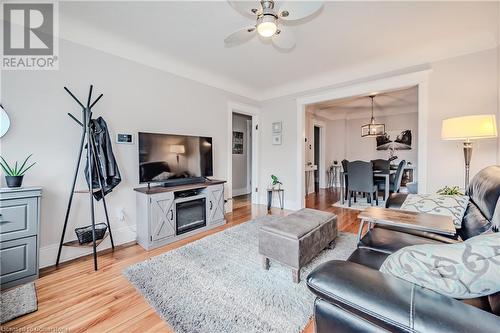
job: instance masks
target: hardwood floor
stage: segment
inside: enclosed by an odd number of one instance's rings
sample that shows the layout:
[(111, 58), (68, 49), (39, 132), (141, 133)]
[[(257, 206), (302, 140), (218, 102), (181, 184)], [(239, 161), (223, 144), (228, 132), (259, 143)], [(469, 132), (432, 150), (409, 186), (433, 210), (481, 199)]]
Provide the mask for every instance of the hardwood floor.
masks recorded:
[[(41, 271), (41, 278), (36, 281), (38, 300), (38, 311), (11, 321), (2, 326), (1, 331), (6, 331), (95, 332), (172, 332), (165, 322), (161, 320), (155, 311), (124, 277), (121, 272), (125, 267), (184, 245), (211, 234), (250, 220), (256, 217), (268, 214), (266, 207), (262, 205), (241, 205), (226, 215), (228, 224), (148, 252), (137, 245), (122, 247), (114, 251), (99, 255), (100, 271), (94, 272), (92, 264), (92, 258), (88, 256), (68, 263), (62, 263), (58, 269), (52, 268)], [(330, 205), (338, 200), (338, 193), (330, 190), (321, 190), (316, 194), (310, 194), (306, 199), (306, 206), (312, 208), (333, 212), (338, 215), (339, 231), (356, 232), (358, 224), (356, 211), (333, 207)], [(270, 215), (285, 215), (290, 212), (272, 208)], [(314, 330), (312, 320), (302, 333), (312, 333)]]
[(245, 194), (247, 195), (242, 195), (233, 197), (233, 209), (236, 209), (247, 206), (251, 204), (251, 195), (249, 194)]

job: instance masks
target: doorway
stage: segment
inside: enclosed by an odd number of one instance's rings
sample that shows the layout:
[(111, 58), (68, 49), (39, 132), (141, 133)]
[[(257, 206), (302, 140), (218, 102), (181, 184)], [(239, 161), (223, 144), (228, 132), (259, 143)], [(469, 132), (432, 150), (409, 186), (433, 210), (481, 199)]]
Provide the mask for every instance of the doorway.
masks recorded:
[(314, 172), (314, 192), (319, 192), (319, 187), (320, 179), (319, 181), (320, 169), (320, 127), (316, 126), (314, 126), (314, 152), (313, 150), (314, 156), (314, 163), (317, 167), (315, 171)]
[(252, 155), (252, 117), (244, 114), (233, 112), (232, 117), (232, 184), (233, 206), (237, 200), (239, 206), (251, 203), (252, 169), (251, 157)]
[[(418, 137), (416, 141), (418, 145), (418, 153), (417, 160), (419, 171), (417, 175), (418, 189), (418, 193), (426, 193), (427, 187), (427, 149), (428, 145), (427, 134), (427, 124), (429, 111), (428, 106), (428, 84), (430, 69), (426, 67), (413, 72), (355, 83), (346, 86), (342, 86), (311, 95), (299, 98), (296, 100), (297, 105), (296, 116), (298, 133), (303, 132), (306, 124), (306, 107), (311, 104), (318, 103), (324, 101), (333, 100), (371, 94), (375, 92), (382, 92), (416, 86), (418, 90)], [(298, 135), (296, 136), (297, 143), (297, 176), (299, 186), (296, 189), (296, 197), (299, 201), (298, 208), (305, 207), (304, 186), (305, 155), (303, 149), (304, 136)]]
[(258, 204), (258, 134), (258, 124), (259, 110), (251, 106), (238, 103), (228, 102), (228, 116), (227, 167), (227, 184), (225, 195), (227, 201), (226, 212), (230, 212), (237, 208), (246, 207), (252, 204)]

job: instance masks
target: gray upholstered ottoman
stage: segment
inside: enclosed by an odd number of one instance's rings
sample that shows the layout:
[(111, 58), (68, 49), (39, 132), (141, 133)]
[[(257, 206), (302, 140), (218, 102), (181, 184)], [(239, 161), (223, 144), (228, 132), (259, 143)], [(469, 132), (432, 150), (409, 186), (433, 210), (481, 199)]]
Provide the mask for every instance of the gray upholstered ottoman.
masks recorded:
[(295, 283), (300, 282), (300, 268), (313, 259), (316, 255), (330, 244), (337, 236), (337, 219), (336, 215), (331, 213), (305, 208), (289, 215), (273, 221), (267, 222), (260, 227), (259, 234), (259, 252), (263, 258), (263, 265), (265, 269), (269, 269), (269, 259), (272, 259), (292, 268), (292, 276)]

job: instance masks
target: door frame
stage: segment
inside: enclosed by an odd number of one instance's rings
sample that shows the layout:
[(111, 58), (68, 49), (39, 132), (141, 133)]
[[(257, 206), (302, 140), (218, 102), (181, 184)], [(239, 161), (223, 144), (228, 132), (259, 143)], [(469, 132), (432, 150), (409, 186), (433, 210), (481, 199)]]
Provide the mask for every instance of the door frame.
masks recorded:
[(228, 212), (232, 211), (232, 200), (233, 196), (232, 189), (232, 138), (233, 126), (232, 119), (233, 113), (236, 113), (250, 116), (252, 119), (252, 143), (251, 166), (252, 171), (251, 182), (251, 200), (252, 204), (258, 204), (259, 199), (258, 195), (259, 193), (255, 191), (259, 184), (258, 177), (258, 167), (259, 137), (258, 132), (260, 109), (251, 105), (229, 101), (227, 104), (227, 129), (228, 127), (227, 136), (227, 173), (226, 171), (227, 188), (225, 196), (228, 201), (226, 209)]
[(318, 172), (319, 174), (319, 188), (327, 188), (326, 179), (326, 168), (327, 170), (326, 161), (326, 123), (323, 121), (317, 119), (313, 119), (313, 130), (314, 132), (314, 127), (318, 127), (320, 131), (319, 158)]
[(297, 178), (299, 185), (295, 196), (301, 208), (305, 207), (305, 180), (304, 138), (304, 132), (306, 106), (310, 104), (337, 99), (363, 95), (368, 95), (375, 92), (380, 92), (412, 87), (417, 85), (418, 91), (418, 180), (418, 193), (426, 193), (427, 189), (427, 170), (428, 132), (427, 128), (429, 111), (428, 103), (429, 97), (429, 77), (432, 70), (429, 66), (416, 71), (404, 74), (392, 76), (344, 85), (317, 93), (313, 95), (304, 96), (296, 99), (297, 110), (296, 108), (297, 132), (303, 135), (297, 135), (296, 141), (297, 149), (297, 158), (296, 162)]

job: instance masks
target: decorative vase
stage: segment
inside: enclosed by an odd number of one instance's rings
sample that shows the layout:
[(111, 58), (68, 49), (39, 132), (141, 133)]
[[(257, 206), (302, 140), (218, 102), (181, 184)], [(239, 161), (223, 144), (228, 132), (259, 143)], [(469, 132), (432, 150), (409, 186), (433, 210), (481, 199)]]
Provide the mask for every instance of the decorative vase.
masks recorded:
[(23, 179), (23, 176), (5, 176), (7, 185), (10, 188), (14, 188), (21, 187)]

